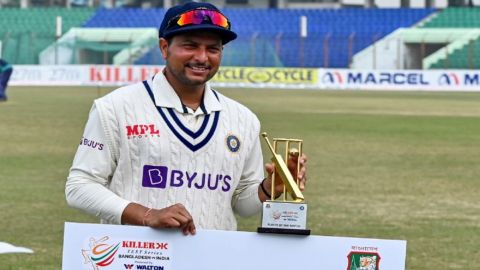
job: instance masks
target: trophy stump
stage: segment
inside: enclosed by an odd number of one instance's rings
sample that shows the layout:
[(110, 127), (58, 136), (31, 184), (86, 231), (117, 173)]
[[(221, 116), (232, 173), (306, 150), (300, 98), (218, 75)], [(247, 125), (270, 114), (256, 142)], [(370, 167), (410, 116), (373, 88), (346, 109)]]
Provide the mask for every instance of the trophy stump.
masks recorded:
[[(285, 161), (288, 161), (289, 155), (295, 155), (302, 156), (302, 151), (303, 141), (296, 139), (273, 138), (273, 147), (269, 140), (266, 133), (261, 133), (273, 155), (272, 160), (275, 165), (275, 173), (272, 175), (271, 198), (263, 203), (261, 227), (257, 228), (257, 232), (262, 233), (292, 234), (301, 235), (310, 235), (310, 230), (306, 228), (307, 220), (307, 206), (303, 195), (298, 186), (299, 180), (294, 178), (289, 169)], [(284, 190), (283, 194), (277, 198), (275, 190), (275, 181), (281, 180), (284, 185)], [(296, 169), (298, 174), (300, 167), (299, 159), (297, 159)], [(281, 154), (278, 154), (279, 150), (284, 150), (285, 159), (283, 159)], [(291, 148), (292, 144), (299, 148)], [(277, 173), (280, 179), (275, 179)]]

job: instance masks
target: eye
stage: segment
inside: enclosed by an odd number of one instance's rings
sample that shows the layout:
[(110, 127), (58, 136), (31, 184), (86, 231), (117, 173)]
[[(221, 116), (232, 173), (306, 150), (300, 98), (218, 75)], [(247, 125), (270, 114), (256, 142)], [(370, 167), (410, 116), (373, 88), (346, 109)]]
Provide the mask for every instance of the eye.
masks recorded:
[(196, 48), (196, 45), (192, 43), (184, 43), (183, 46), (185, 49), (192, 49)]
[(212, 53), (220, 53), (222, 51), (221, 48), (222, 47), (212, 46), (214, 47), (209, 47), (208, 50)]

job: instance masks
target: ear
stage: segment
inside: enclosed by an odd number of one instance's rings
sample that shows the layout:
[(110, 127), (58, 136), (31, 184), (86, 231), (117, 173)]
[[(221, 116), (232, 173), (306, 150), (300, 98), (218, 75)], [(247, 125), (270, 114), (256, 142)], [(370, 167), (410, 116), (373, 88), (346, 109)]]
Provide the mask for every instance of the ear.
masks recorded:
[(167, 40), (163, 38), (160, 38), (159, 42), (159, 46), (163, 59), (166, 60), (168, 53), (168, 47), (169, 45)]

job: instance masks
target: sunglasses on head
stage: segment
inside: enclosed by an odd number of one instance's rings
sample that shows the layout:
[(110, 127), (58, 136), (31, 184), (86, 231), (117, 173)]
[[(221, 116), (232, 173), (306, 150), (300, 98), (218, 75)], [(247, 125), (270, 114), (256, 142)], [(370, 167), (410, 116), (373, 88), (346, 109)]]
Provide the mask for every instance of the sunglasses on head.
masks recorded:
[(208, 17), (211, 24), (230, 30), (230, 23), (224, 15), (218, 11), (202, 9), (196, 9), (194, 10), (188, 11), (177, 16), (171, 19), (168, 24), (167, 28), (173, 27), (174, 23), (181, 27), (188, 25), (196, 25), (204, 23)]

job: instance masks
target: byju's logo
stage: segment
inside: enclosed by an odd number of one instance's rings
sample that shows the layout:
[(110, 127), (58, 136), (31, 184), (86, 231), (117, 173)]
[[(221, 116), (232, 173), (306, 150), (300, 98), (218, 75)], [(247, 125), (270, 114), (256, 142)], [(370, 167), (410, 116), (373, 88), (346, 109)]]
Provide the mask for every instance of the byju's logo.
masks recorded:
[(147, 187), (161, 188), (165, 188), (167, 180), (168, 168), (164, 166), (156, 166), (146, 165), (144, 166), (143, 175), (142, 186)]
[(228, 175), (204, 173), (190, 172), (175, 170), (170, 170), (165, 166), (160, 166), (144, 165), (143, 171), (142, 186), (150, 188), (159, 188), (164, 189), (168, 186), (169, 187), (177, 188), (182, 187), (200, 189), (208, 188), (210, 190), (219, 190), (227, 192), (231, 189), (231, 182), (232, 178)]

